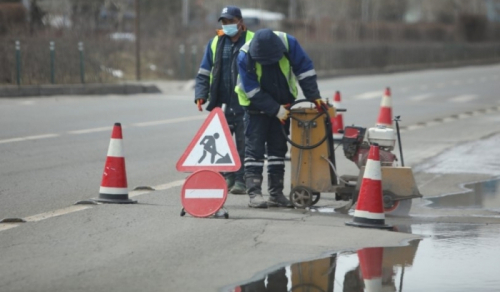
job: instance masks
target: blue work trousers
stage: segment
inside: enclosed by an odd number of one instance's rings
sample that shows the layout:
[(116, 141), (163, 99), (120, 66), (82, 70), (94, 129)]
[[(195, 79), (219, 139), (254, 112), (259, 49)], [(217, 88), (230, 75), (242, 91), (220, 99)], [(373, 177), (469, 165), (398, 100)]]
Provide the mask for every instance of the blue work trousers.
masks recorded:
[(278, 118), (269, 116), (264, 114), (247, 114), (245, 117), (245, 157), (244, 164), (246, 177), (262, 177), (264, 162), (264, 156), (266, 153), (266, 144), (267, 146), (267, 155), (268, 165), (267, 169), (268, 175), (275, 175), (282, 179), (284, 176), (285, 162), (285, 157), (287, 150), (287, 141), (283, 131), (283, 126), (287, 135), (289, 132), (289, 119), (285, 125), (281, 124)]

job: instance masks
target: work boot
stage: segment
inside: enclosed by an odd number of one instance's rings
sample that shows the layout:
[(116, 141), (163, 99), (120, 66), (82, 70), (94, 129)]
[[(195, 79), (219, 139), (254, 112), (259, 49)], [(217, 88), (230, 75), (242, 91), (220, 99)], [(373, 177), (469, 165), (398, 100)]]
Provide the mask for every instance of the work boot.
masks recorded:
[(237, 180), (232, 188), (230, 192), (233, 194), (246, 194), (246, 187), (244, 182)]
[(227, 212), (224, 207), (224, 206), (218, 210), (214, 215), (214, 218), (225, 218), (227, 216)]
[(254, 208), (267, 208), (267, 203), (264, 199), (262, 195), (261, 184), (262, 186), (262, 176), (256, 175), (252, 175), (254, 176), (248, 176), (245, 178), (246, 184), (246, 190), (250, 198), (250, 202), (249, 202), (248, 206)]
[(268, 203), (268, 207), (281, 207), (292, 208), (293, 206), (292, 204), (286, 197), (283, 193), (284, 184), (283, 183), (283, 175), (277, 175), (273, 174), (268, 176), (268, 189), (270, 196)]
[(225, 179), (228, 191), (232, 189), (235, 183), (235, 179), (233, 175), (228, 175), (230, 174), (226, 175)]
[(248, 206), (252, 208), (266, 208), (268, 207), (268, 203), (267, 202), (264, 198), (262, 194), (257, 194), (252, 197), (250, 197), (250, 200)]

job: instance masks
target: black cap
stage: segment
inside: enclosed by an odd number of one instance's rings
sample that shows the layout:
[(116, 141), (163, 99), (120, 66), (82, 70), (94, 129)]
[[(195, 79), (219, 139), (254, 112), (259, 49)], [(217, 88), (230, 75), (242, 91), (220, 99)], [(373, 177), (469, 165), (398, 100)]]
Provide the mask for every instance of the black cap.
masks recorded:
[(233, 19), (235, 17), (242, 18), (241, 10), (238, 7), (234, 6), (227, 6), (223, 8), (220, 16), (218, 20), (219, 21), (223, 18), (229, 19)]

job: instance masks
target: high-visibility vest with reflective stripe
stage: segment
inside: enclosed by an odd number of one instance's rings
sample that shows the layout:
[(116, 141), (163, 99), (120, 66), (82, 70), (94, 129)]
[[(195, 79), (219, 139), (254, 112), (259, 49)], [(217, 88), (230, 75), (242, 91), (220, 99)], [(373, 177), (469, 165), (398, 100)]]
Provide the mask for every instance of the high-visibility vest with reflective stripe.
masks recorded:
[[(298, 94), (298, 90), (296, 84), (296, 78), (293, 72), (289, 61), (287, 57), (283, 56), (279, 61), (279, 66), (283, 74), (286, 78), (288, 84), (289, 90), (293, 97), (296, 98)], [(251, 97), (256, 93), (251, 93), (247, 94), (244, 89), (243, 85), (240, 79), (240, 75), (238, 75), (235, 91), (238, 95), (240, 105), (245, 106), (249, 106), (250, 104), (249, 95)], [(282, 41), (287, 51), (289, 50), (288, 40), (285, 32), (273, 31)], [(259, 84), (262, 76), (262, 66), (257, 62), (255, 62), (256, 76), (257, 74)], [(239, 49), (247, 53), (250, 45), (251, 40)]]
[[(210, 72), (210, 85), (212, 84), (213, 76), (213, 69), (215, 65), (215, 62), (217, 47), (218, 42), (220, 38), (220, 36), (215, 36), (217, 37), (214, 37), (211, 43), (212, 59), (212, 69)], [(247, 30), (246, 32), (245, 43), (249, 42), (249, 41), (253, 38), (254, 34), (253, 32)]]

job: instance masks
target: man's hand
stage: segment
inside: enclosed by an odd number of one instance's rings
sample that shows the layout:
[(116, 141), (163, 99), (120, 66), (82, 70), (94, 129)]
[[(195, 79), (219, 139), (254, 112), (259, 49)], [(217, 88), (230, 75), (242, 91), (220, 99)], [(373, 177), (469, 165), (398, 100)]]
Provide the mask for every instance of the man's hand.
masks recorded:
[(202, 98), (198, 99), (196, 101), (197, 106), (199, 111), (202, 111), (202, 107), (201, 105), (205, 104), (206, 100)]
[(316, 106), (316, 108), (318, 112), (322, 112), (329, 107), (327, 105), (321, 98), (317, 98), (319, 99), (315, 99), (314, 102)]
[(289, 108), (290, 105), (288, 104), (284, 105), (280, 105), (280, 107), (278, 113), (277, 112), (276, 116), (280, 121), (283, 125), (287, 122), (286, 121), (289, 117), (290, 112), (288, 108)]

